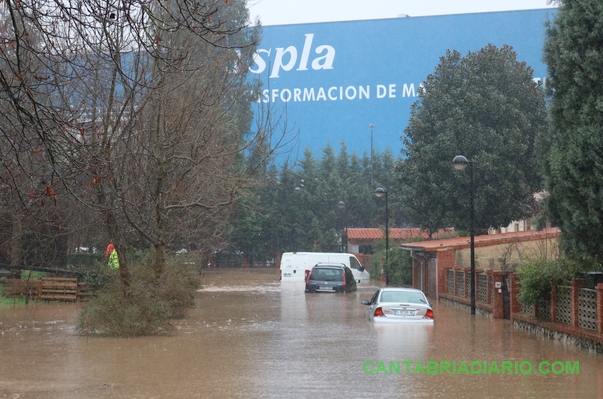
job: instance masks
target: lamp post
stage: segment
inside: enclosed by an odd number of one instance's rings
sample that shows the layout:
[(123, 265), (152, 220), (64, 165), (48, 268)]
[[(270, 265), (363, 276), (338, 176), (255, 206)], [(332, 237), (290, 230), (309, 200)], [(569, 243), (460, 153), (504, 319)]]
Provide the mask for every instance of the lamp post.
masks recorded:
[[(474, 205), (473, 168), (472, 164), (469, 168), (470, 178), (470, 281), (470, 291), (471, 311), (471, 315), (475, 315), (476, 311), (475, 286), (475, 254), (474, 231)], [(456, 155), (452, 162), (454, 168), (461, 171), (466, 169), (469, 164), (467, 158), (462, 155)]]
[(385, 196), (385, 217), (386, 215), (385, 224), (385, 230), (386, 250), (385, 259), (386, 259), (385, 263), (386, 267), (385, 271), (386, 285), (389, 285), (389, 278), (387, 269), (388, 265), (388, 260), (389, 238), (389, 234), (388, 223), (389, 219), (388, 204), (388, 195), (387, 191), (380, 187), (375, 189), (374, 193), (376, 197), (380, 198)]
[(370, 127), (371, 141), (370, 153), (371, 159), (371, 178), (370, 182), (372, 188), (373, 186), (374, 166), (373, 144), (373, 132), (374, 124), (371, 123), (369, 126)]
[[(345, 217), (342, 217), (342, 222), (341, 245), (341, 252), (347, 252), (345, 251), (344, 242), (345, 222)], [(340, 210), (342, 210), (342, 214), (344, 212), (345, 208), (345, 202), (343, 201), (339, 201), (337, 205)]]

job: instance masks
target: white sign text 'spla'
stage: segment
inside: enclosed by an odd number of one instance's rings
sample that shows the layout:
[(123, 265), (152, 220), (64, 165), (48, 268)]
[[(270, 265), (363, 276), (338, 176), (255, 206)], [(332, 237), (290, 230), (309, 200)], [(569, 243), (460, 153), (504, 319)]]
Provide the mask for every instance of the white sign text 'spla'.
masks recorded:
[[(289, 71), (293, 69), (298, 61), (298, 49), (294, 46), (280, 47), (275, 49), (270, 78), (278, 78), (281, 71)], [(316, 56), (311, 63), (312, 70), (332, 69), (335, 56), (335, 48), (329, 45), (319, 45), (314, 50)], [(308, 70), (308, 63), (310, 59), (314, 34), (305, 34), (305, 39), (298, 66), (296, 71), (304, 71)], [(258, 74), (262, 73), (267, 67), (267, 61), (264, 57), (268, 58), (271, 57), (272, 49), (258, 49), (254, 57), (255, 67), (249, 68), (250, 72)]]

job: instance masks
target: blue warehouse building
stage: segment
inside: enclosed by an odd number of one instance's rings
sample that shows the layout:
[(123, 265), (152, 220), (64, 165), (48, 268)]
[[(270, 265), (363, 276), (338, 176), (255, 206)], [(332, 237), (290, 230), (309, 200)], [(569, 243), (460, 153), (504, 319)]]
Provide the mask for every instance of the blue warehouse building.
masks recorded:
[(370, 151), (372, 134), (374, 150), (382, 151), (389, 147), (397, 158), (403, 145), (401, 139), (408, 122), (411, 106), (416, 100), (420, 85), (439, 63), (439, 59), (449, 50), (457, 50), (463, 55), (470, 51), (476, 51), (490, 43), (497, 46), (510, 45), (517, 52), (519, 61), (525, 62), (534, 69), (534, 79), (546, 79), (546, 67), (541, 58), (545, 32), (544, 22), (554, 17), (555, 9), (534, 10), (467, 14), (439, 16), (271, 26), (264, 27), (263, 40), (256, 55), (255, 62), (250, 69), (252, 78), (260, 79), (263, 85), (257, 106), (265, 109), (270, 108), (275, 120), (280, 117), (280, 126), (300, 135), (289, 146), (291, 157), (301, 158), (303, 150), (310, 148), (316, 156), (328, 143), (338, 151), (340, 143), (345, 143), (349, 152), (356, 152), (359, 156)]

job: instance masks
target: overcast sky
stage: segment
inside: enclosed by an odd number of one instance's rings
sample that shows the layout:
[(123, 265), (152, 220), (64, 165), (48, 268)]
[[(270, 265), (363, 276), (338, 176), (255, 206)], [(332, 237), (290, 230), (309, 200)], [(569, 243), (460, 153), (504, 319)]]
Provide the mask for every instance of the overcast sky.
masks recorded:
[(537, 9), (553, 7), (547, 4), (548, 0), (405, 0), (248, 0), (252, 21), (259, 17), (264, 26), (273, 25), (355, 20), (389, 18), (394, 18), (403, 14), (413, 17), (439, 15), (499, 11)]

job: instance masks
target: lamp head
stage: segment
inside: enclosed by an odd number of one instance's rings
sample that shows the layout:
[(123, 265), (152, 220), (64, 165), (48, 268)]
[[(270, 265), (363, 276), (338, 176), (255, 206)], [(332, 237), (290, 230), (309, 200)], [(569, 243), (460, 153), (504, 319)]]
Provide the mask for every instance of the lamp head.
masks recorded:
[(463, 170), (467, 167), (468, 163), (468, 162), (467, 158), (462, 155), (456, 155), (452, 161), (453, 167), (457, 170)]

